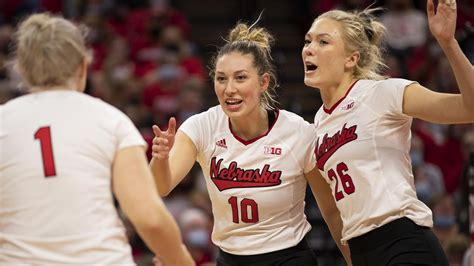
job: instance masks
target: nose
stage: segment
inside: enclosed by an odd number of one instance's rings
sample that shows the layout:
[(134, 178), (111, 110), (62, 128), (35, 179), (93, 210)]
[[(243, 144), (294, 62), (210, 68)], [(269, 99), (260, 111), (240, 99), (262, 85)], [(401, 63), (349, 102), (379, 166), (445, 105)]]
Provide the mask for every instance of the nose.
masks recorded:
[(227, 95), (231, 95), (236, 93), (237, 91), (237, 90), (234, 83), (232, 79), (229, 79), (227, 83), (225, 85), (225, 92)]
[(314, 51), (315, 53), (313, 46), (312, 47), (312, 42), (303, 47), (302, 52), (303, 57), (308, 56), (314, 55)]

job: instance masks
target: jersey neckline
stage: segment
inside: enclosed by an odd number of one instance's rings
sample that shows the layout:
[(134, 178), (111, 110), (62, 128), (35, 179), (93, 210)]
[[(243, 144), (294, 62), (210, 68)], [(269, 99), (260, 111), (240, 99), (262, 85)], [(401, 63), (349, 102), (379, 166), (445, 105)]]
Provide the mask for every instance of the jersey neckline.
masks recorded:
[(359, 80), (355, 80), (350, 86), (349, 88), (343, 97), (340, 99), (330, 108), (329, 109), (327, 108), (323, 105), (323, 110), (328, 114), (332, 114), (332, 113), (337, 107), (348, 95), (352, 89)]
[(228, 125), (231, 133), (234, 137), (234, 138), (240, 142), (245, 145), (248, 145), (255, 142), (260, 139), (268, 135), (276, 123), (278, 119), (280, 111), (281, 110), (277, 109), (275, 110), (271, 110), (275, 112), (275, 117), (272, 124), (269, 127), (263, 134), (254, 138), (247, 140), (245, 140), (240, 137), (237, 134), (236, 135), (231, 126), (230, 119), (229, 117), (228, 119)]

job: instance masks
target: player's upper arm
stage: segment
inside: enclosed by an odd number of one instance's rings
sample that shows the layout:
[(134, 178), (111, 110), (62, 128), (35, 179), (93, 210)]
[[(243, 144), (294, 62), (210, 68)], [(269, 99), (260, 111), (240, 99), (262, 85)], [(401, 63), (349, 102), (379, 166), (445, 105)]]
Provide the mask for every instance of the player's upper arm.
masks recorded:
[(434, 123), (443, 124), (469, 123), (474, 122), (474, 112), (465, 106), (461, 94), (456, 94), (440, 93), (432, 91), (416, 83), (407, 86), (404, 92), (403, 103), (403, 113), (410, 116)]
[(147, 162), (143, 146), (132, 146), (118, 150), (114, 160), (113, 169), (113, 175), (112, 180), (114, 193), (122, 209), (135, 226), (152, 227), (160, 226), (160, 211), (165, 209), (163, 202), (159, 197), (150, 171)]
[(322, 176), (316, 166), (313, 170), (305, 174), (305, 176), (311, 188), (313, 195), (317, 202), (319, 208), (325, 219), (334, 215), (340, 215), (336, 205), (329, 185)]

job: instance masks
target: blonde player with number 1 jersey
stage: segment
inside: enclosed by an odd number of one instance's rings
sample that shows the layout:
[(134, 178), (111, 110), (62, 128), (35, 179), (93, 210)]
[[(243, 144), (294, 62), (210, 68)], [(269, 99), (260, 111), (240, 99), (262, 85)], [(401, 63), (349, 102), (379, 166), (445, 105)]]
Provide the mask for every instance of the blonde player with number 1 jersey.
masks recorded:
[(121, 112), (108, 104), (84, 94), (88, 56), (83, 33), (78, 27), (63, 18), (42, 14), (34, 14), (19, 25), (16, 55), (20, 72), (31, 89), (31, 93), (12, 100), (0, 107), (0, 265), (135, 265), (123, 225), (117, 214), (113, 199), (114, 194), (122, 209), (151, 250), (167, 265), (195, 265), (189, 253), (183, 245), (178, 227), (158, 196), (145, 156), (145, 142), (129, 118)]

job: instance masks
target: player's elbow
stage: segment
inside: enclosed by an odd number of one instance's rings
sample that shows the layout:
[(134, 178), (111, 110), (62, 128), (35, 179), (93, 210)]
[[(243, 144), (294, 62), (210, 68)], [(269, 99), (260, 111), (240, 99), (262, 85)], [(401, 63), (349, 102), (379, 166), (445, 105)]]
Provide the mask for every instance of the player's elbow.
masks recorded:
[(140, 221), (135, 223), (134, 225), (137, 231), (143, 235), (148, 235), (158, 237), (162, 235), (166, 229), (166, 223), (164, 223), (161, 219), (157, 219), (153, 220), (153, 222), (150, 218), (149, 221)]
[(320, 210), (325, 221), (329, 224), (329, 223), (333, 223), (338, 221), (341, 219), (339, 210), (338, 210), (336, 206), (332, 204), (328, 204), (330, 205), (328, 206), (325, 205), (320, 208)]
[(163, 186), (157, 185), (157, 188), (159, 196), (163, 198), (164, 197), (168, 196), (171, 192), (171, 189), (167, 187)]
[(152, 214), (153, 213), (148, 212), (148, 214), (142, 215), (137, 217), (131, 218), (132, 223), (138, 232), (141, 232), (148, 235), (162, 235), (169, 225), (166, 218), (169, 218), (167, 213), (156, 213), (156, 215)]

